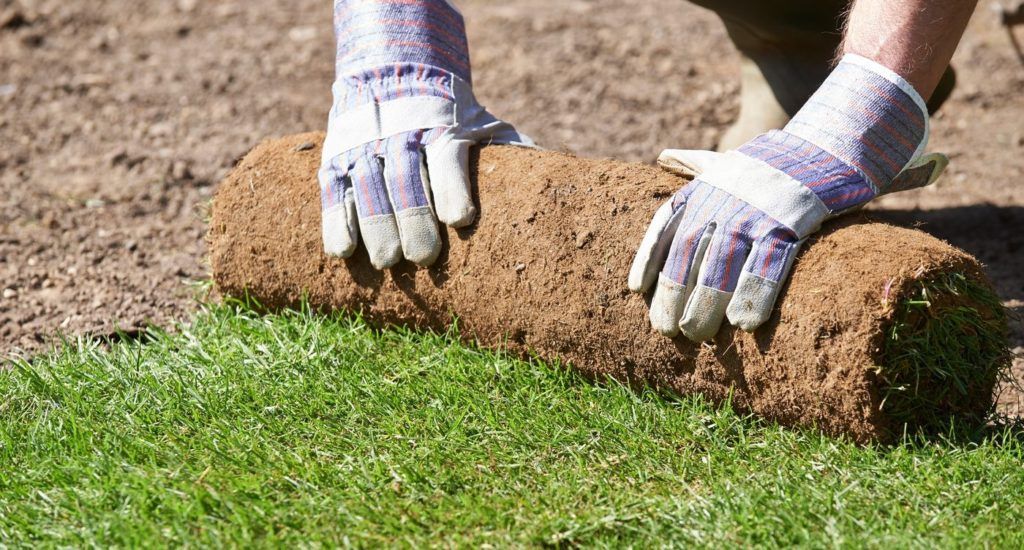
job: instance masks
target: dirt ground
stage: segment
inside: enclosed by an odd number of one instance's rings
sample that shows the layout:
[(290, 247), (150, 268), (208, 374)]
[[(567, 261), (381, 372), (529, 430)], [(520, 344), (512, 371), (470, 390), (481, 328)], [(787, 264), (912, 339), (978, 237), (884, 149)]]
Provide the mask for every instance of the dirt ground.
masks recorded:
[[(208, 278), (203, 237), (208, 202), (215, 184), (250, 147), (261, 139), (324, 127), (333, 68), (330, 1), (219, 0), (110, 1), (0, 0), (0, 354), (30, 353), (46, 346), (58, 334), (104, 335), (185, 317), (195, 305), (195, 282)], [(678, 0), (624, 1), (460, 0), (469, 27), (477, 97), (546, 147), (588, 155), (651, 161), (663, 147), (711, 148), (737, 111), (737, 58), (714, 14)], [(961, 84), (933, 123), (932, 149), (947, 152), (953, 160), (945, 177), (934, 188), (885, 198), (875, 208), (880, 218), (923, 228), (982, 259), (1006, 303), (1018, 317), (1024, 313), (1024, 64), (986, 4), (978, 11), (955, 58)], [(1012, 390), (1001, 396), (1006, 412), (1024, 411), (1024, 396)], [(1024, 328), (1016, 321), (1011, 338), (1018, 355), (1024, 354)], [(1017, 357), (1015, 371), (1024, 378), (1024, 359)]]

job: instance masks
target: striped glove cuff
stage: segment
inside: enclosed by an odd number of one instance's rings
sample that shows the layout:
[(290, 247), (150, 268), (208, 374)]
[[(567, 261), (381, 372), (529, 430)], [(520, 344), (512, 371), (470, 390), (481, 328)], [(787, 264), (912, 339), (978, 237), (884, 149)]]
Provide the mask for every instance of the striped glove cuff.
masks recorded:
[(831, 215), (863, 204), (887, 190), (895, 176), (923, 152), (928, 138), (928, 115), (924, 100), (905, 79), (883, 66), (857, 55), (847, 54), (818, 90), (782, 131), (773, 131), (758, 137), (739, 148), (739, 152), (759, 160), (799, 182), (813, 192)]
[(337, 41), (336, 58), (336, 72), (338, 80), (350, 73), (396, 64), (437, 67), (450, 72), (471, 84), (470, 63), (464, 21), (457, 9), (446, 0), (335, 0), (334, 23)]

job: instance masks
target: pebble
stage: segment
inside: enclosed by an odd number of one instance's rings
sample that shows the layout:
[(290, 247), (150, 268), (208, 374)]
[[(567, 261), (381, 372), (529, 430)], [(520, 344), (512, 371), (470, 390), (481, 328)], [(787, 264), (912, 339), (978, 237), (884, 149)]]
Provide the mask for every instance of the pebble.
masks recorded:
[(295, 42), (306, 42), (312, 40), (317, 37), (318, 31), (316, 27), (310, 26), (305, 26), (301, 27), (296, 27), (289, 30), (288, 35), (291, 40)]
[(591, 231), (584, 231), (577, 235), (575, 243), (577, 248), (583, 248), (591, 239), (593, 235)]
[(170, 166), (170, 174), (173, 180), (180, 181), (192, 180), (194, 177), (187, 162), (182, 160), (174, 160)]
[(526, 269), (526, 265), (523, 263), (519, 263), (515, 265), (515, 270), (518, 274)]
[(295, 147), (294, 151), (299, 152), (310, 150), (315, 148), (315, 144), (311, 142), (305, 142)]
[(18, 296), (18, 292), (12, 288), (5, 288), (2, 292), (3, 298), (8, 299), (13, 298)]

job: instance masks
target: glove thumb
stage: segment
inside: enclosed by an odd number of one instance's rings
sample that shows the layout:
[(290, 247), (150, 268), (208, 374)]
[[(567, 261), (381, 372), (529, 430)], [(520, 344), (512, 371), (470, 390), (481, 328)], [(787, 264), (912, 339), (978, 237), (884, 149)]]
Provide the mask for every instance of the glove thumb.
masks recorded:
[(948, 165), (950, 159), (943, 153), (929, 153), (913, 160), (899, 173), (895, 177), (889, 186), (881, 190), (880, 195), (888, 194), (928, 186), (936, 181)]
[(660, 167), (670, 173), (680, 176), (689, 181), (697, 177), (714, 162), (722, 157), (723, 153), (705, 150), (673, 149), (666, 149), (659, 155), (657, 162)]

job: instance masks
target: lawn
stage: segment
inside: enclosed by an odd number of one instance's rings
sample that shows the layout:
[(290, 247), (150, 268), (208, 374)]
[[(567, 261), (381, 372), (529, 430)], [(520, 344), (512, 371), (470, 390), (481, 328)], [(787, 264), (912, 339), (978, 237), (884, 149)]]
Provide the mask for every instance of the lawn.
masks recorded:
[(186, 325), (107, 346), (88, 341), (68, 342), (60, 352), (13, 363), (0, 379), (0, 545), (106, 546), (195, 545), (461, 545), (688, 545), (933, 546), (1024, 546), (1024, 431), (1008, 427), (938, 439), (909, 438), (895, 446), (860, 447), (806, 430), (784, 429), (690, 397), (670, 399), (609, 384), (591, 384), (550, 363), (523, 360), (457, 343), (457, 336), (372, 330), (356, 316), (321, 317), (303, 311), (261, 316), (235, 304), (211, 306)]

